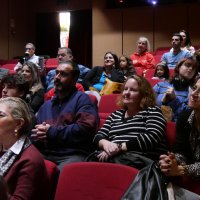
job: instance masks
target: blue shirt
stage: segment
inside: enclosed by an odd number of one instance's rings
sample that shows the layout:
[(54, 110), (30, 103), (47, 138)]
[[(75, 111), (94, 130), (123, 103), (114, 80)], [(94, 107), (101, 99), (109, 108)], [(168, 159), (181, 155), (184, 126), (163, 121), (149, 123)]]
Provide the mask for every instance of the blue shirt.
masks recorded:
[(157, 97), (156, 98), (156, 102), (158, 106), (166, 105), (171, 107), (173, 111), (173, 121), (177, 121), (177, 118), (181, 111), (186, 110), (189, 108), (188, 105), (188, 101), (189, 87), (185, 88), (185, 90), (177, 91), (179, 90), (174, 90), (176, 97), (174, 100), (170, 101), (167, 103), (163, 104), (162, 101), (163, 98), (165, 93), (168, 88), (169, 87), (170, 87), (174, 88), (173, 84), (170, 83), (166, 81), (164, 82), (160, 82), (155, 85), (153, 89), (154, 89), (155, 92)]
[(170, 52), (164, 53), (162, 57), (161, 56), (161, 61), (167, 62), (166, 63), (169, 68), (175, 68), (177, 63), (182, 59), (184, 58), (188, 58), (191, 57), (191, 53), (188, 51), (182, 50), (177, 54), (176, 55), (172, 52)]

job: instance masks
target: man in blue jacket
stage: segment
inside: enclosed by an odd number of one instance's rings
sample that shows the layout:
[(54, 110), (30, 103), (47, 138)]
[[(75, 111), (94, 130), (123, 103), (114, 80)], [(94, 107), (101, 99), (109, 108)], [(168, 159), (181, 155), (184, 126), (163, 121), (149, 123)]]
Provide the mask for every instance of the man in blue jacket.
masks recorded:
[(56, 70), (56, 75), (54, 79), (56, 95), (53, 99), (46, 102), (42, 105), (38, 112), (37, 117), (37, 124), (32, 131), (32, 137), (37, 148), (39, 149), (46, 159), (50, 160), (56, 163), (60, 169), (66, 164), (76, 162), (84, 161), (87, 156), (93, 149), (93, 143), (92, 141), (98, 127), (99, 119), (97, 111), (95, 108), (88, 95), (82, 92), (78, 91), (75, 86), (80, 73), (80, 71), (77, 65), (71, 61), (67, 61), (59, 64)]

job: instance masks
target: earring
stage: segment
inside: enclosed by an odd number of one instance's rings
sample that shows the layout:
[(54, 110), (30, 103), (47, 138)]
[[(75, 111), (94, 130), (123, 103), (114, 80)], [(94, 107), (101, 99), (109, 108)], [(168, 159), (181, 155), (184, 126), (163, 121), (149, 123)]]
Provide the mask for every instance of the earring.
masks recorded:
[(14, 134), (17, 138), (18, 134), (18, 130), (16, 128), (14, 131), (15, 134)]

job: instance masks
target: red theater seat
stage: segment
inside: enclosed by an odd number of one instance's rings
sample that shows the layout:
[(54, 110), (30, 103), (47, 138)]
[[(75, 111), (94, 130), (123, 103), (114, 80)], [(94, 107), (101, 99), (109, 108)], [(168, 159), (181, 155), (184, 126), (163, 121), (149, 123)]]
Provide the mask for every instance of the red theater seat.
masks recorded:
[(135, 177), (138, 172), (138, 170), (134, 168), (123, 165), (117, 164), (106, 163), (88, 162), (81, 162), (79, 163), (74, 163), (67, 165), (65, 165), (60, 175), (56, 192), (55, 200), (119, 200), (127, 189)]

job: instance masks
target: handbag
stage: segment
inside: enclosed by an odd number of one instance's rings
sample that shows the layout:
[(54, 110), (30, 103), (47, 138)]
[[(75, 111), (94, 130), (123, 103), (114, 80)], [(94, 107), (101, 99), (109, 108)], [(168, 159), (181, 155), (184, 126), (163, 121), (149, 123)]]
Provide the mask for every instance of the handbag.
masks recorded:
[(167, 187), (167, 182), (168, 184), (167, 178), (160, 170), (159, 166), (158, 166), (157, 162), (154, 161), (149, 165), (140, 170), (139, 172), (133, 181), (130, 186), (121, 199), (122, 200), (168, 200)]
[(106, 78), (105, 80), (105, 84), (101, 90), (100, 93), (100, 95), (115, 94), (120, 93), (121, 91), (121, 90), (123, 83), (115, 82), (111, 81), (110, 79)]

